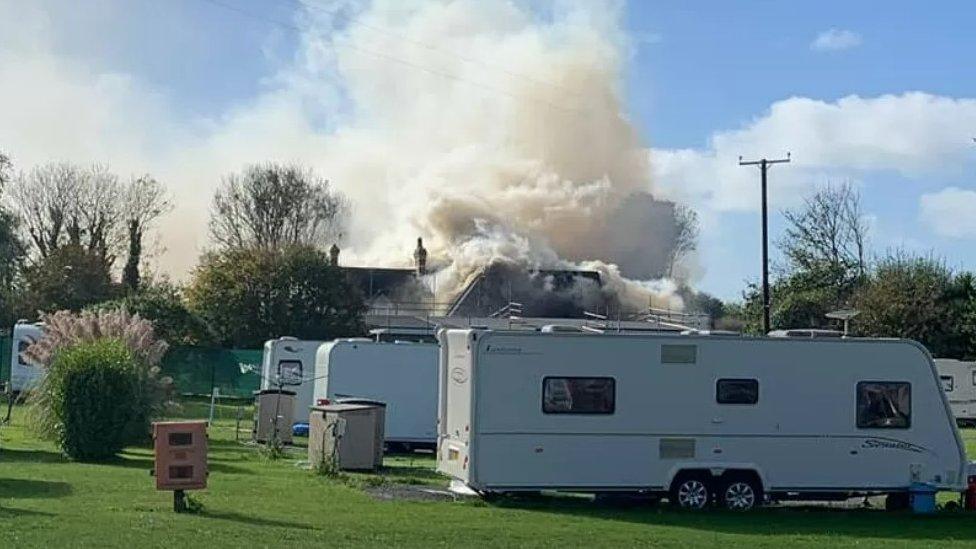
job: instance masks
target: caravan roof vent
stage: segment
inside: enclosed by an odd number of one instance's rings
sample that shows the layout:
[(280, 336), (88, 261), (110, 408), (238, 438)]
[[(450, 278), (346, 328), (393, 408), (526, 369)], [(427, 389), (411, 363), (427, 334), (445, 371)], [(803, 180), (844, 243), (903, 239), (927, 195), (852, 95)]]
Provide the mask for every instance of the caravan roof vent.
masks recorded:
[(541, 327), (540, 331), (544, 333), (576, 332), (577, 333), (582, 331), (580, 327), (572, 325), (547, 324)]
[(740, 332), (725, 330), (702, 330), (691, 329), (680, 332), (681, 335), (693, 335), (716, 336), (725, 336), (738, 337), (742, 335)]
[(776, 330), (770, 331), (768, 334), (769, 337), (782, 338), (840, 338), (844, 337), (844, 333), (840, 331), (832, 330), (809, 328), (811, 329), (798, 329)]

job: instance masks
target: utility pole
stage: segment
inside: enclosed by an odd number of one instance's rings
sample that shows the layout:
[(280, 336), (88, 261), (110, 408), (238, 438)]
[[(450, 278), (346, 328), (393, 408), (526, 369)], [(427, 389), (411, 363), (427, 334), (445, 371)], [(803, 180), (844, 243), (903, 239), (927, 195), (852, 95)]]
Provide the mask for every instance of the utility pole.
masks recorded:
[(739, 160), (739, 166), (759, 166), (761, 173), (761, 200), (762, 234), (762, 277), (763, 309), (763, 335), (767, 335), (770, 330), (770, 300), (768, 274), (768, 228), (767, 195), (767, 173), (770, 165), (790, 162), (790, 153), (785, 158), (771, 160), (764, 158), (754, 161), (744, 161), (740, 155)]

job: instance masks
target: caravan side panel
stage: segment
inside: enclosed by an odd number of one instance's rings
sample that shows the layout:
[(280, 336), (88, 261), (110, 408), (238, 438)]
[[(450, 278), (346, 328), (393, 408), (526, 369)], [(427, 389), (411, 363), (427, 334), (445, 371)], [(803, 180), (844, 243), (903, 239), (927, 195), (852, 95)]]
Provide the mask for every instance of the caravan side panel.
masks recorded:
[(284, 389), (294, 391), (296, 395), (293, 411), (294, 422), (307, 422), (313, 401), (316, 372), (316, 362), (317, 350), (323, 342), (283, 337), (265, 343), (262, 364), (262, 389), (272, 389), (276, 387), (280, 378), (285, 384)]
[(25, 350), (43, 336), (43, 329), (37, 324), (17, 324), (13, 327), (12, 335), (10, 363), (11, 367), (11, 385), (14, 392), (26, 391), (39, 382), (43, 374), (42, 368), (29, 363), (25, 358), (23, 354)]
[(477, 482), (473, 479), (471, 468), (473, 464), (470, 458), (471, 453), (473, 421), (472, 413), (475, 372), (474, 356), (472, 352), (472, 335), (469, 331), (446, 330), (437, 334), (441, 348), (439, 372), (439, 398), (442, 407), (439, 423), (437, 470), (443, 473), (477, 488)]
[[(480, 489), (665, 489), (681, 468), (756, 470), (768, 489), (787, 491), (840, 491), (905, 489), (915, 478), (950, 490), (963, 485), (964, 453), (930, 358), (919, 345), (901, 341), (841, 340), (790, 340), (673, 336), (626, 336), (471, 332), (480, 336), (471, 361), (475, 408), (471, 423), (473, 484)], [(904, 428), (858, 428), (858, 384), (876, 381), (910, 387), (911, 423)], [(544, 407), (568, 401), (557, 385), (545, 397), (547, 379), (613, 379), (612, 412), (557, 413)], [(759, 398), (752, 404), (718, 403), (717, 383), (729, 379), (755, 380)], [(452, 424), (455, 407), (449, 406), (448, 435), (461, 426)]]
[(341, 340), (323, 348), (319, 356), (319, 381), (316, 392), (317, 398), (339, 399), (344, 398), (364, 398), (378, 400), (386, 403), (385, 439), (392, 442), (434, 443), (436, 439), (438, 349), (436, 345), (421, 343), (388, 343)]
[(942, 387), (946, 394), (955, 417), (960, 423), (976, 423), (976, 362), (969, 362), (950, 359), (936, 359), (935, 363), (938, 370)]

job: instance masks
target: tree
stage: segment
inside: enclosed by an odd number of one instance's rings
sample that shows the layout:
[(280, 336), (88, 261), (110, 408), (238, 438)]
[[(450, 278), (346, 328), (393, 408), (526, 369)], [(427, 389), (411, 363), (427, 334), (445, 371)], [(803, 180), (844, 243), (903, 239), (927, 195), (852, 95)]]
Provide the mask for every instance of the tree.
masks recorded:
[(693, 209), (676, 203), (674, 212), (675, 218), (675, 238), (668, 257), (668, 269), (667, 274), (669, 278), (673, 278), (676, 265), (683, 258), (696, 249), (700, 228), (697, 214)]
[(258, 348), (268, 339), (286, 335), (307, 339), (325, 339), (363, 334), (362, 317), (366, 307), (357, 289), (349, 283), (340, 269), (331, 265), (325, 252), (306, 246), (290, 246), (282, 250), (263, 249), (229, 249), (205, 255), (194, 273), (187, 294), (190, 309), (212, 327), (219, 343), (233, 347)]
[[(12, 298), (12, 290), (15, 277), (22, 263), (24, 250), (23, 245), (18, 235), (19, 225), (17, 218), (7, 210), (5, 206), (0, 201), (0, 320), (3, 326), (9, 326), (16, 320)], [(0, 151), (0, 199), (6, 183), (10, 177), (11, 164), (8, 156)]]
[(10, 180), (12, 167), (12, 163), (9, 156), (0, 150), (0, 191), (2, 191), (5, 184)]
[(896, 253), (881, 260), (865, 285), (855, 295), (855, 306), (861, 312), (853, 323), (853, 329), (860, 335), (879, 337), (899, 337), (920, 341), (935, 357), (960, 358), (974, 355), (973, 322), (976, 309), (976, 285), (971, 274), (956, 275), (940, 261), (932, 258)]
[(121, 218), (121, 187), (116, 176), (108, 171), (106, 167), (97, 165), (85, 169), (68, 163), (54, 163), (35, 168), (14, 178), (10, 187), (10, 200), (22, 221), (35, 257), (46, 258), (68, 244), (80, 246), (99, 257), (111, 267), (121, 239), (117, 229)]
[(97, 252), (93, 252), (76, 243), (69, 243), (59, 247), (40, 260), (24, 268), (24, 286), (19, 307), (24, 316), (33, 318), (38, 311), (47, 312), (62, 310), (78, 311), (89, 305), (115, 298), (116, 288), (112, 281), (109, 268), (104, 258)]
[[(787, 225), (783, 237), (776, 243), (787, 261), (771, 285), (771, 327), (779, 329), (802, 328), (831, 328), (835, 322), (825, 318), (826, 313), (850, 305), (853, 294), (863, 282), (867, 274), (866, 247), (867, 227), (860, 204), (860, 197), (853, 185), (827, 185), (806, 199), (801, 207), (783, 212)], [(742, 320), (745, 330), (754, 333), (761, 333), (762, 294), (757, 285), (751, 283), (743, 295)]]
[(865, 253), (867, 226), (860, 204), (860, 195), (850, 182), (838, 185), (827, 185), (806, 199), (802, 208), (783, 212), (787, 225), (784, 237), (780, 240), (779, 245), (788, 262), (788, 270), (795, 271), (827, 270), (843, 275), (842, 283), (853, 284), (866, 273)]
[(138, 291), (140, 280), (140, 263), (143, 253), (143, 238), (146, 231), (158, 218), (172, 210), (173, 206), (168, 193), (163, 185), (149, 175), (131, 179), (125, 190), (123, 205), (128, 244), (128, 253), (122, 276), (122, 285), (130, 292)]
[(337, 237), (346, 207), (343, 197), (330, 188), (329, 182), (316, 176), (311, 170), (299, 166), (270, 163), (247, 167), (242, 174), (231, 174), (226, 177), (214, 197), (209, 231), (214, 241), (222, 248), (249, 248), (276, 249), (292, 245), (312, 246), (322, 248)]
[(39, 166), (14, 178), (10, 187), (10, 201), (22, 221), (33, 259), (44, 259), (68, 244), (77, 245), (98, 256), (111, 268), (117, 256), (129, 249), (123, 278), (129, 288), (138, 286), (138, 269), (143, 251), (143, 235), (152, 223), (173, 207), (164, 186), (148, 175), (132, 179), (126, 184), (120, 183), (119, 178), (102, 165), (96, 165), (86, 168), (62, 162)]
[(94, 305), (90, 308), (97, 311), (123, 310), (152, 322), (155, 334), (162, 339), (174, 345), (205, 345), (211, 343), (213, 338), (205, 322), (189, 310), (181, 288), (167, 281), (145, 284), (136, 292), (130, 292), (119, 298)]

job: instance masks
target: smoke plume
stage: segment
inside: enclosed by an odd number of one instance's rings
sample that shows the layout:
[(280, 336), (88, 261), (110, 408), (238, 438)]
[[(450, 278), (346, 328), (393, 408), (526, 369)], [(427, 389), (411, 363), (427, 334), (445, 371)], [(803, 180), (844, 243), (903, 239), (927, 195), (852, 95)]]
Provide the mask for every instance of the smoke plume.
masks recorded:
[(674, 204), (653, 199), (646, 148), (624, 114), (620, 87), (627, 48), (616, 7), (582, 3), (542, 16), (516, 4), (459, 0), (421, 3), (378, 1), (359, 9), (323, 16), (311, 8), (305, 63), (316, 73), (333, 75), (350, 114), (327, 140), (322, 167), (354, 204), (347, 248), (358, 264), (408, 263), (412, 235), (423, 236), (433, 262), (441, 264), (436, 283), (440, 295), (452, 295), (486, 265), (505, 264), (528, 269), (591, 269), (600, 272), (607, 288), (639, 309), (654, 299), (657, 306), (681, 306), (667, 282), (635, 282), (663, 277), (676, 233)]

